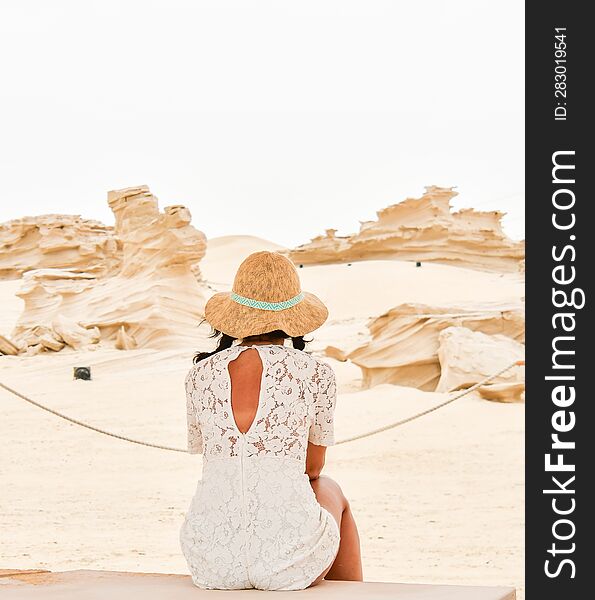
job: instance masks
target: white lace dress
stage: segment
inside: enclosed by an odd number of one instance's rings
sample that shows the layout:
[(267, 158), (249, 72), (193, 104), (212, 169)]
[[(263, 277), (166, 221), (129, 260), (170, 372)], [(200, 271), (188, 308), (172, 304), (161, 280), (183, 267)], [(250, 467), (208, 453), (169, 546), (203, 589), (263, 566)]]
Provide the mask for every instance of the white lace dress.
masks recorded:
[[(195, 585), (205, 589), (230, 589), (297, 590), (306, 588), (332, 563), (338, 550), (340, 537), (338, 525), (332, 515), (318, 503), (305, 470), (307, 443), (326, 446), (334, 444), (333, 418), (336, 398), (336, 384), (333, 370), (327, 363), (292, 347), (273, 345), (240, 346), (236, 344), (201, 361), (191, 368), (186, 378), (189, 452), (203, 454), (203, 472), (180, 532), (181, 546)], [(263, 365), (258, 409), (249, 430), (242, 434), (236, 426), (231, 406), (228, 364), (247, 348), (257, 348)]]

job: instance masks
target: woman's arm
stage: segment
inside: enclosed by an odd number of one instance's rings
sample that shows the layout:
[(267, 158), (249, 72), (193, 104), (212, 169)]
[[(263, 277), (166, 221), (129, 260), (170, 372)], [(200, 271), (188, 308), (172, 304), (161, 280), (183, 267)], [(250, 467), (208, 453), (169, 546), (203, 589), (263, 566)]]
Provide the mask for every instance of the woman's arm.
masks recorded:
[(318, 478), (325, 463), (326, 447), (334, 444), (334, 414), (337, 391), (336, 380), (334, 372), (328, 363), (320, 362), (318, 366), (317, 392), (315, 397), (314, 416), (308, 434), (308, 444), (306, 458), (306, 471), (311, 481)]
[(185, 379), (187, 418), (187, 449), (190, 454), (203, 453), (203, 440), (198, 418), (198, 409), (200, 405), (195, 399), (195, 381), (196, 371), (193, 367), (189, 372)]
[(326, 447), (313, 444), (310, 441), (307, 448), (306, 463), (306, 473), (309, 477), (310, 480), (314, 480), (318, 478), (321, 472), (325, 462)]

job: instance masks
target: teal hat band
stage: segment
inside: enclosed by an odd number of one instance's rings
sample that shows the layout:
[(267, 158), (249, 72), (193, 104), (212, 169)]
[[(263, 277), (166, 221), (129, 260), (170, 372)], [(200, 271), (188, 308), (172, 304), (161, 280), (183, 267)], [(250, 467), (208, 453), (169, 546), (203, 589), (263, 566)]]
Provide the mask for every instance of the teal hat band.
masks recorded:
[(232, 300), (242, 305), (264, 310), (279, 311), (289, 308), (297, 304), (304, 299), (304, 295), (302, 291), (297, 295), (287, 300), (279, 302), (269, 302), (261, 301), (245, 297), (233, 292), (230, 295)]

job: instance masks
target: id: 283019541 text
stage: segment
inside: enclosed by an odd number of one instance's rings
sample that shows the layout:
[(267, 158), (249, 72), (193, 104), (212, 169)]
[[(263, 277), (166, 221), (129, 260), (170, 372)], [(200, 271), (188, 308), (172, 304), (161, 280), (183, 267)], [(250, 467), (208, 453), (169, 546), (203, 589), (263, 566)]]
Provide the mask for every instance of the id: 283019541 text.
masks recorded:
[(556, 121), (565, 121), (567, 117), (567, 56), (566, 27), (555, 27), (554, 52), (554, 96), (555, 100), (554, 117)]

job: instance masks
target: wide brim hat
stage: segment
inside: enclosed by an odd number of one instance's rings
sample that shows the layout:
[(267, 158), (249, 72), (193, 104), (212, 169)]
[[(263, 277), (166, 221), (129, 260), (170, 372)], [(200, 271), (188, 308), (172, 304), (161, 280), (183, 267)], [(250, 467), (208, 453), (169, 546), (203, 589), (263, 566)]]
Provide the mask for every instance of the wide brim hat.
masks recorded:
[(235, 338), (243, 338), (281, 329), (291, 337), (302, 336), (319, 328), (328, 319), (328, 309), (316, 295), (302, 290), (297, 269), (290, 259), (276, 251), (259, 251), (250, 255), (241, 263), (235, 276), (231, 292), (218, 292), (209, 299), (205, 307), (205, 318), (212, 327)]

